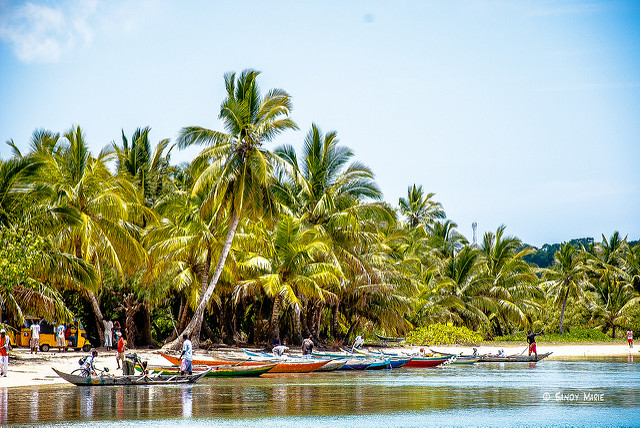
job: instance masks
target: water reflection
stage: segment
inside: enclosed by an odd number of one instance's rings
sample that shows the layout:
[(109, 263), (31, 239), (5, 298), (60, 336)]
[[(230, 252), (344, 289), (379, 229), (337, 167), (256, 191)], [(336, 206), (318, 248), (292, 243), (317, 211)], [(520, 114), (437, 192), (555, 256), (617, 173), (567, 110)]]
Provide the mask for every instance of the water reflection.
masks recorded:
[(0, 388), (0, 422), (4, 423), (5, 425), (8, 421), (8, 388), (4, 387), (6, 388)]
[[(208, 379), (195, 385), (80, 387), (69, 385), (54, 385), (24, 388), (0, 389), (0, 424), (69, 421), (80, 422), (130, 420), (142, 421), (183, 418), (198, 421), (205, 419), (242, 420), (248, 418), (289, 418), (334, 417), (343, 420), (347, 416), (371, 418), (375, 415), (406, 414), (429, 415), (500, 411), (518, 414), (533, 407), (542, 417), (578, 408), (614, 414), (622, 409), (638, 413), (637, 404), (640, 400), (640, 363), (570, 362), (551, 361), (531, 366), (524, 364), (490, 364), (432, 369), (396, 370), (389, 372), (351, 372), (313, 373), (301, 375), (274, 375), (267, 377), (239, 379)], [(584, 393), (602, 394), (605, 401), (572, 403), (544, 399), (559, 392), (582, 397)], [(366, 425), (375, 424), (375, 419), (368, 419)]]
[(182, 414), (183, 418), (191, 418), (193, 414), (193, 393), (192, 386), (185, 386), (182, 390)]

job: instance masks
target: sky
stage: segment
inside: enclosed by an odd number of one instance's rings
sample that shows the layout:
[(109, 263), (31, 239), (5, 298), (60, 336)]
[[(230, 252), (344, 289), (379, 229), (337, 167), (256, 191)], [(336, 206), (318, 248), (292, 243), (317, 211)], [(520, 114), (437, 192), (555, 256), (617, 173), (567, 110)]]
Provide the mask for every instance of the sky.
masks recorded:
[[(62, 133), (80, 124), (95, 155), (113, 141), (120, 143), (122, 131), (130, 137), (137, 127), (150, 126), (152, 143), (170, 137), (174, 142), (181, 127), (194, 125), (223, 130), (217, 115), (224, 96), (223, 73), (251, 68), (262, 71), (258, 81), (263, 91), (280, 87), (291, 94), (294, 107), (292, 117), (301, 129), (284, 133), (267, 147), (290, 144), (299, 149), (313, 122), (325, 131), (336, 130), (341, 143), (354, 150), (356, 159), (371, 167), (387, 202), (395, 206), (414, 182), (433, 194), (463, 234), (472, 240), (472, 222), (478, 222), (478, 237), (505, 224), (509, 233), (535, 246), (582, 237), (601, 239), (617, 230), (631, 241), (640, 238), (640, 1), (402, 1), (210, 1), (126, 0), (0, 1), (0, 143), (12, 139), (24, 153), (36, 128)], [(175, 150), (171, 152), (173, 164), (193, 159), (199, 149)], [(13, 156), (9, 146), (0, 144), (1, 159)]]

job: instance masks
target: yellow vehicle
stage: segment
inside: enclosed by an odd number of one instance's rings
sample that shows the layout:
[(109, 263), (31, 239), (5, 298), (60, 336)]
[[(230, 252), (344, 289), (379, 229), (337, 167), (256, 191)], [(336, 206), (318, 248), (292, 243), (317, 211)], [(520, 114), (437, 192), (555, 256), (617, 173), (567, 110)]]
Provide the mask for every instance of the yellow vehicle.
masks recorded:
[[(35, 317), (25, 317), (25, 325), (21, 330), (21, 332), (14, 342), (16, 346), (30, 347), (31, 332), (30, 327), (34, 322), (40, 324), (40, 332), (39, 349), (45, 353), (51, 348), (57, 347), (55, 335), (55, 326), (58, 324), (49, 324), (46, 320)], [(70, 323), (64, 324), (67, 329), (65, 336), (67, 347), (87, 352), (93, 347), (88, 339), (86, 332), (80, 320), (75, 319)]]

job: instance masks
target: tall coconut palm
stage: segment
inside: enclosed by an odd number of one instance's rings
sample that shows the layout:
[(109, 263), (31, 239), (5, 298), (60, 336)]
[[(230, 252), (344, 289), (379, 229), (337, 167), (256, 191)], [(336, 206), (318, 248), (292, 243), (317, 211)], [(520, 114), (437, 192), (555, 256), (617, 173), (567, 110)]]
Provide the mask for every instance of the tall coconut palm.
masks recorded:
[(584, 298), (584, 289), (587, 283), (586, 268), (580, 255), (575, 247), (568, 243), (563, 243), (558, 251), (554, 254), (554, 265), (549, 269), (545, 270), (543, 277), (548, 288), (547, 293), (554, 297), (554, 304), (561, 307), (560, 326), (560, 333), (563, 334), (564, 320), (564, 315), (567, 303), (570, 297), (580, 300)]
[[(200, 157), (210, 159), (210, 164), (197, 179), (193, 191), (197, 192), (210, 185), (210, 190), (200, 209), (205, 213), (228, 212), (229, 225), (227, 235), (214, 273), (189, 325), (185, 329), (183, 334), (191, 335), (194, 346), (198, 346), (204, 311), (216, 287), (232, 244), (241, 217), (245, 215), (254, 218), (274, 216), (276, 211), (275, 201), (271, 197), (270, 189), (273, 167), (277, 160), (272, 153), (264, 148), (263, 144), (270, 141), (282, 132), (289, 129), (297, 129), (297, 125), (288, 117), (292, 108), (290, 95), (281, 89), (272, 89), (262, 97), (256, 81), (259, 71), (245, 70), (238, 76), (234, 73), (225, 73), (225, 87), (227, 96), (221, 105), (219, 117), (223, 122), (226, 133), (195, 126), (184, 128), (179, 132), (178, 145), (182, 148), (197, 144), (210, 146), (201, 152)], [(179, 347), (179, 338), (168, 346)]]
[[(288, 206), (289, 210), (297, 214), (307, 223), (321, 227), (329, 240), (331, 250), (327, 255), (327, 261), (340, 265), (346, 277), (335, 291), (339, 297), (333, 303), (333, 334), (337, 334), (339, 306), (348, 302), (365, 302), (367, 293), (357, 293), (357, 290), (367, 290), (356, 285), (356, 279), (369, 280), (363, 287), (376, 285), (378, 276), (366, 270), (372, 266), (363, 258), (367, 253), (361, 249), (379, 240), (377, 229), (379, 222), (395, 222), (394, 213), (386, 204), (378, 202), (382, 194), (374, 179), (371, 169), (359, 162), (353, 160), (354, 154), (348, 147), (340, 145), (335, 131), (324, 133), (314, 123), (305, 138), (300, 157), (292, 146), (281, 146), (274, 152), (289, 165), (275, 190), (281, 201)], [(320, 325), (322, 304), (316, 307), (316, 325)]]

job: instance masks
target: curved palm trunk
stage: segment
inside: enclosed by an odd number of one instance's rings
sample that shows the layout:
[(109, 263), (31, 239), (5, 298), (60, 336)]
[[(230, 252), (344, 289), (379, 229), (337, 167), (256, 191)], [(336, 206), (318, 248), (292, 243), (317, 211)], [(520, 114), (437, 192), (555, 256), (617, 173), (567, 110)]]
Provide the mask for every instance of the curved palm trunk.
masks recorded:
[(562, 309), (561, 308), (560, 327), (560, 334), (563, 334), (563, 330), (564, 314), (568, 297), (569, 291), (567, 288), (563, 302)]
[(204, 312), (212, 296), (225, 264), (227, 258), (240, 220), (239, 213), (234, 210), (229, 229), (216, 269), (204, 295), (201, 298), (198, 306), (190, 322), (181, 334), (173, 341), (167, 344), (164, 348), (171, 349), (179, 349), (182, 341), (182, 335), (191, 336), (192, 343), (195, 348), (199, 347), (200, 337), (200, 333), (204, 316)]

